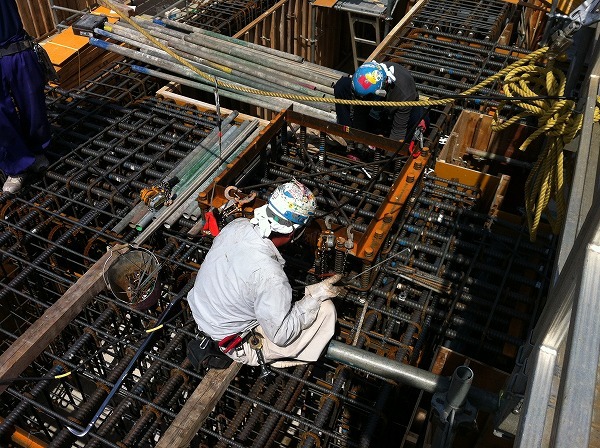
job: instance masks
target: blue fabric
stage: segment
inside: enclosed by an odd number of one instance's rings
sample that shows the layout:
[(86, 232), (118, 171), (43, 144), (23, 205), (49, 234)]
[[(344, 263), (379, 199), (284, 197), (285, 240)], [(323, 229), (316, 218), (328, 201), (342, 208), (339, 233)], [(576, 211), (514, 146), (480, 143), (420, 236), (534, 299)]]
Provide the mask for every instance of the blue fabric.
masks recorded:
[(16, 0), (0, 0), (0, 47), (4, 47), (8, 44), (21, 39), (21, 36), (24, 35), (22, 22), (17, 7)]
[(44, 91), (45, 81), (43, 72), (36, 55), (31, 48), (18, 53), (0, 58), (0, 168), (6, 175), (11, 176), (24, 172), (35, 160), (35, 155), (43, 152), (49, 144), (51, 132), (46, 113), (45, 96)]

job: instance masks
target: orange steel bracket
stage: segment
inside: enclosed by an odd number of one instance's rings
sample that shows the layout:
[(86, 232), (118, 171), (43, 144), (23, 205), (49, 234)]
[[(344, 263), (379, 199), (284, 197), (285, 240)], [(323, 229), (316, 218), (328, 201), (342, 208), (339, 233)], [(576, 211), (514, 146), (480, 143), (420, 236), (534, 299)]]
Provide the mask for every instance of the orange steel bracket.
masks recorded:
[(370, 223), (368, 228), (356, 245), (352, 254), (363, 260), (373, 260), (380, 249), (396, 218), (403, 209), (406, 203), (425, 167), (430, 157), (429, 149), (425, 149), (418, 158), (406, 163), (383, 203), (379, 208), (374, 219)]

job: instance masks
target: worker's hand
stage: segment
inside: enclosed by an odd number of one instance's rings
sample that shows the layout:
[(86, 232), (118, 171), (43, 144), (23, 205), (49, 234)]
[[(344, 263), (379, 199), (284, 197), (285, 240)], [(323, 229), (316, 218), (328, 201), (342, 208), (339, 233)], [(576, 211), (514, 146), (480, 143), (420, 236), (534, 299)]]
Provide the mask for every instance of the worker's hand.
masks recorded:
[(327, 299), (340, 295), (344, 290), (344, 288), (339, 286), (332, 286), (336, 283), (342, 278), (343, 275), (337, 274), (320, 282), (312, 285), (306, 286), (305, 291), (305, 296), (310, 296), (315, 299), (321, 302)]

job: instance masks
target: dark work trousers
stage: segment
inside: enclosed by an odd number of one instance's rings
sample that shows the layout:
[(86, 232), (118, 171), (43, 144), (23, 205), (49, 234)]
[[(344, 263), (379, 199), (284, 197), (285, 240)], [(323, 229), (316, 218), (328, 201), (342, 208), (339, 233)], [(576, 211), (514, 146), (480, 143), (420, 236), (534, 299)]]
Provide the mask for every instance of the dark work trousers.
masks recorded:
[[(353, 100), (354, 98), (352, 90), (352, 78), (348, 76), (342, 76), (334, 85), (334, 95), (336, 99), (342, 99)], [(350, 105), (340, 104), (335, 104), (337, 123), (344, 126), (352, 126), (352, 118), (351, 114), (352, 108)]]
[(13, 176), (23, 172), (34, 162), (36, 154), (42, 153), (49, 144), (51, 133), (50, 127), (47, 117), (44, 88), (45, 84), (44, 76), (36, 54), (32, 49), (27, 49), (20, 52), (0, 58), (0, 168), (7, 176)]

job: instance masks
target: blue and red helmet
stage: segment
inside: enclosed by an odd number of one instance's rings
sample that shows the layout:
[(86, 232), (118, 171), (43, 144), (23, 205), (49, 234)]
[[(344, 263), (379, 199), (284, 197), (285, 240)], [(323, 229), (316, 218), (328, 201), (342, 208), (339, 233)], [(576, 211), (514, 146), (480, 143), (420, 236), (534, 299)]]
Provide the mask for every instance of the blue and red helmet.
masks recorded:
[(364, 63), (356, 70), (352, 77), (352, 86), (353, 90), (358, 97), (366, 97), (372, 95), (382, 96), (380, 92), (382, 92), (385, 86), (386, 74), (384, 69), (378, 62), (373, 61)]

